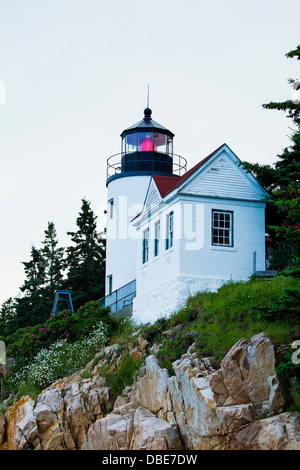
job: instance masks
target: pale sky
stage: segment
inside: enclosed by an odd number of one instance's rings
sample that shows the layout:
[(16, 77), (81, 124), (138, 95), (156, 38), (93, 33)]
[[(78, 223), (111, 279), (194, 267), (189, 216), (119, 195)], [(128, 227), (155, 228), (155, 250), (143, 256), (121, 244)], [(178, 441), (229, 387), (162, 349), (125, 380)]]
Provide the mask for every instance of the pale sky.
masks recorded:
[(153, 119), (175, 133), (174, 152), (188, 159), (188, 169), (225, 142), (241, 160), (271, 164), (288, 144), (292, 123), (282, 112), (262, 109), (262, 103), (291, 99), (293, 90), (286, 80), (290, 77), (300, 79), (299, 64), (295, 59), (286, 59), (285, 54), (300, 44), (299, 29), (300, 5), (299, 0), (253, 0), (249, 2), (238, 0), (138, 0), (0, 0), (0, 199), (1, 221), (0, 266), (0, 304), (8, 298), (17, 296), (24, 279), (23, 261), (29, 261), (31, 245), (40, 248), (48, 221), (54, 221), (61, 246), (69, 246), (70, 238), (65, 232), (74, 230), (83, 197), (89, 200), (102, 228), (105, 222), (103, 211), (106, 206), (106, 159), (120, 150), (120, 132), (141, 119), (147, 102), (147, 84), (150, 83), (150, 105)]

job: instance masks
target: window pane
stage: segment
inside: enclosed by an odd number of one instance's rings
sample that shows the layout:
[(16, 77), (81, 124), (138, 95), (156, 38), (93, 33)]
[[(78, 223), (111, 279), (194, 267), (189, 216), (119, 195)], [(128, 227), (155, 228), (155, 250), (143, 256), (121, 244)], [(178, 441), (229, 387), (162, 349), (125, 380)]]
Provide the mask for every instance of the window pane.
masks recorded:
[(156, 238), (159, 239), (160, 237), (160, 222), (157, 222), (156, 225)]
[(153, 151), (153, 133), (151, 132), (147, 133), (138, 133), (138, 151)]
[(126, 136), (126, 145), (125, 152), (128, 153), (137, 151), (137, 133), (133, 133)]
[(166, 249), (167, 249), (173, 246), (173, 212), (171, 212), (167, 217), (167, 224)]
[(149, 246), (149, 229), (148, 229), (143, 232), (143, 263), (144, 263), (148, 262)]
[(168, 135), (167, 138), (167, 153), (170, 155), (174, 154), (173, 153), (173, 141)]
[(158, 256), (159, 252), (159, 248), (160, 234), (160, 222), (157, 222), (155, 225), (155, 232), (154, 249), (154, 256)]
[(174, 231), (173, 230), (173, 213), (170, 213), (169, 222), (170, 228), (170, 232)]
[(166, 153), (167, 146), (166, 145), (166, 137), (168, 137), (164, 134), (154, 133), (154, 150), (158, 152)]

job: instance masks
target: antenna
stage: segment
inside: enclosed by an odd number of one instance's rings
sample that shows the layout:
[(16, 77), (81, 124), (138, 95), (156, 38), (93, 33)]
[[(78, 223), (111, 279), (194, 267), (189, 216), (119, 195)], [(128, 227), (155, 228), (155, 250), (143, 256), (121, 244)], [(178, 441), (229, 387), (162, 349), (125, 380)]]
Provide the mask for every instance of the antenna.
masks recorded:
[(148, 87), (147, 98), (147, 108), (149, 108), (149, 93), (150, 83), (148, 83)]

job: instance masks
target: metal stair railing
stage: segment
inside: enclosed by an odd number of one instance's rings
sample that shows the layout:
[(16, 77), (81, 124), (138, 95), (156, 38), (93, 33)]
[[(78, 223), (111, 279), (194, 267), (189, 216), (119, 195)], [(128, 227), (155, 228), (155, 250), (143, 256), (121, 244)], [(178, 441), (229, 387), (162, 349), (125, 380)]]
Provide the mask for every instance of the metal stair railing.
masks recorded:
[(136, 279), (109, 294), (102, 298), (98, 300), (102, 308), (109, 307), (112, 314), (116, 313), (121, 310), (126, 306), (132, 303), (133, 299), (136, 295)]

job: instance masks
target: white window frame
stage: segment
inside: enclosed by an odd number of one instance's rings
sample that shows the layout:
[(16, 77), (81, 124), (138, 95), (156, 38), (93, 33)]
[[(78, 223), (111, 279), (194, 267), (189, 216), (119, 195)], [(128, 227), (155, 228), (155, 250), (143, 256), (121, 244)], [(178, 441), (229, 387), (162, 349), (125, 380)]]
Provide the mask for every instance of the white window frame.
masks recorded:
[(159, 255), (160, 241), (160, 220), (158, 220), (154, 225), (154, 257), (156, 257)]
[(166, 250), (167, 250), (173, 247), (174, 237), (174, 213), (172, 210), (166, 217)]
[(149, 228), (147, 228), (147, 229), (143, 231), (143, 235), (142, 252), (142, 264), (146, 264), (149, 260)]
[[(212, 225), (211, 223), (212, 231), (212, 241), (211, 239), (212, 246), (227, 247), (234, 247), (233, 230), (233, 211), (228, 211), (213, 209), (212, 212)], [(228, 240), (228, 243), (225, 241)]]

